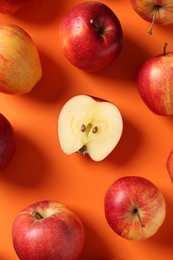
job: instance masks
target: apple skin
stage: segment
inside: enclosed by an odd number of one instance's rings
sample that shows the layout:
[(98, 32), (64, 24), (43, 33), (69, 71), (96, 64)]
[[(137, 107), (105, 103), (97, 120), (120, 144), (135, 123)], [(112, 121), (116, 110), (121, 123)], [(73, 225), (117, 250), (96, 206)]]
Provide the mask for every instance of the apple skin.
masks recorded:
[(138, 91), (142, 99), (151, 111), (158, 115), (164, 116), (173, 115), (173, 52), (167, 52), (169, 53), (159, 55), (151, 58), (144, 62), (140, 68), (138, 73), (137, 80)]
[(155, 16), (155, 20), (154, 22), (158, 24), (162, 24), (164, 25), (173, 23), (173, 0), (166, 0), (168, 1), (160, 0), (152, 0), (150, 1), (146, 0), (140, 1), (142, 0), (130, 0), (131, 4), (133, 8), (140, 17), (149, 22), (152, 22), (154, 14)]
[(60, 259), (67, 260), (77, 260), (81, 253), (83, 249), (85, 237), (85, 233), (83, 225), (81, 221), (77, 215), (61, 203), (57, 201), (46, 200), (48, 201), (40, 201), (32, 204), (21, 211), (15, 219), (12, 226), (12, 239), (15, 251), (18, 256), (20, 260), (41, 260), (45, 259), (54, 260)]
[(14, 13), (20, 8), (28, 2), (32, 1), (30, 0), (0, 0), (0, 13), (8, 14), (12, 14)]
[(12, 126), (8, 119), (3, 115), (0, 112), (0, 172), (4, 170), (9, 164), (15, 152), (16, 148), (16, 141), (14, 131)]
[(166, 168), (168, 172), (170, 178), (173, 184), (173, 150), (172, 148), (168, 155), (166, 163)]
[(0, 52), (0, 91), (5, 93), (12, 94), (25, 94), (31, 91), (32, 89), (41, 78), (42, 76), (42, 69), (39, 54), (36, 46), (29, 34), (19, 26), (12, 24), (0, 24), (0, 47), (1, 45)]
[(73, 65), (82, 70), (89, 72), (98, 71), (114, 61), (120, 53), (122, 48), (122, 44), (123, 34), (121, 25), (119, 20), (112, 10), (104, 4), (99, 2), (94, 2), (84, 2), (76, 6), (67, 13), (62, 20), (60, 26), (60, 40), (63, 52), (65, 56)]
[(124, 176), (115, 181), (108, 189), (105, 195), (105, 215), (107, 222), (114, 232), (120, 236), (126, 239), (131, 240), (143, 240), (148, 238), (154, 235), (158, 230), (163, 223), (165, 218), (166, 212), (166, 208), (165, 201), (163, 196), (156, 186), (151, 182), (143, 177), (133, 176)]

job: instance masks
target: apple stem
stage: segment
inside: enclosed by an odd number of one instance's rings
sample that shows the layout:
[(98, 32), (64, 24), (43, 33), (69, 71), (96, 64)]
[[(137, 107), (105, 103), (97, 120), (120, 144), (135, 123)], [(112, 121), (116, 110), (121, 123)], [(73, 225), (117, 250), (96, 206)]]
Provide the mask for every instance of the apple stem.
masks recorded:
[(94, 26), (98, 33), (102, 35), (104, 31), (102, 27), (99, 27), (97, 23), (92, 19), (90, 19), (90, 23)]
[(149, 35), (152, 35), (152, 32), (155, 21), (156, 20), (156, 16), (160, 7), (161, 6), (155, 6), (155, 10), (153, 15), (152, 22), (150, 28), (148, 32)]
[(40, 213), (36, 211), (32, 211), (30, 214), (38, 219), (38, 220), (43, 219), (43, 217)]
[(141, 227), (145, 227), (144, 223), (143, 223), (140, 215), (137, 208), (134, 208), (133, 213), (136, 214), (141, 226)]
[(166, 56), (166, 50), (168, 43), (166, 42), (165, 41), (163, 51), (163, 55)]

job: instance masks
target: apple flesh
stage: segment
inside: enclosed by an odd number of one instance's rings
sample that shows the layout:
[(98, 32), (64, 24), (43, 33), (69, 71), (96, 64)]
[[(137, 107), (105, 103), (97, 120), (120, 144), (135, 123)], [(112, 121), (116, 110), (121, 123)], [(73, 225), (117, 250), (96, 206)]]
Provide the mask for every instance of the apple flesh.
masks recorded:
[(42, 76), (42, 70), (38, 51), (35, 44), (29, 34), (20, 27), (13, 24), (0, 24), (0, 47), (1, 45), (0, 52), (0, 91), (5, 93), (14, 94), (24, 94), (30, 92), (32, 89), (41, 78)]
[(0, 172), (6, 168), (9, 164), (15, 152), (16, 148), (16, 143), (14, 131), (12, 126), (8, 119), (3, 115), (0, 112)]
[(152, 30), (154, 23), (158, 24), (162, 24), (165, 25), (173, 23), (173, 0), (164, 0), (166, 1), (160, 0), (152, 0), (150, 1), (146, 0), (140, 1), (142, 0), (130, 0), (132, 6), (136, 13), (145, 20), (152, 23), (148, 33), (151, 34), (152, 34)]
[(157, 56), (149, 59), (145, 62), (140, 67), (137, 79), (138, 91), (141, 97), (144, 102), (152, 112), (156, 113), (156, 114), (165, 116), (173, 114), (173, 52), (168, 52), (164, 51), (164, 53)]
[(115, 181), (108, 189), (105, 195), (105, 216), (107, 221), (109, 225), (115, 233), (124, 238), (130, 240), (143, 240), (148, 238), (152, 236), (156, 233), (163, 223), (165, 218), (166, 212), (166, 207), (164, 198), (162, 194), (159, 190), (153, 183), (146, 179), (142, 177), (134, 176), (125, 176)]
[(67, 154), (71, 154), (75, 152), (78, 152), (83, 155), (87, 154), (95, 161), (100, 161), (107, 157), (112, 151), (115, 147), (119, 141), (122, 134), (123, 127), (123, 123), (121, 114), (117, 107), (113, 104), (109, 102), (101, 100), (96, 99), (87, 95), (78, 95), (73, 97), (65, 103), (61, 110), (59, 114), (58, 123), (58, 135), (60, 146), (63, 152)]
[(83, 2), (76, 6), (65, 15), (61, 22), (60, 27), (60, 40), (63, 52), (65, 56), (73, 65), (82, 70), (90, 72), (100, 70), (115, 60), (118, 56), (122, 48), (122, 42), (123, 34), (121, 25), (119, 20), (113, 11), (109, 7), (102, 3), (98, 2), (91, 2)]
[(0, 0), (0, 13), (8, 14), (12, 14), (14, 13), (20, 8), (28, 2), (31, 0)]
[(168, 173), (173, 184), (173, 149), (172, 149), (169, 154), (167, 159), (166, 166)]
[(14, 220), (12, 227), (12, 239), (15, 251), (20, 260), (35, 260), (48, 259), (55, 260), (59, 259), (68, 260), (77, 260), (83, 250), (85, 235), (83, 224), (77, 215), (60, 202), (54, 201), (39, 201), (27, 207), (20, 212)]

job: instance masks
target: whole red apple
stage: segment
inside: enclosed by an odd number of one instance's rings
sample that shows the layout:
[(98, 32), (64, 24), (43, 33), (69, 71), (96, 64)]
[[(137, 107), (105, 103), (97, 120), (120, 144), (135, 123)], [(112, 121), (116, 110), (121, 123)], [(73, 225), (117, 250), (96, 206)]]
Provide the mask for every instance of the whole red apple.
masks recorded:
[(12, 14), (14, 13), (25, 4), (30, 1), (32, 0), (0, 0), (0, 13), (8, 14)]
[(68, 12), (63, 19), (60, 25), (60, 39), (62, 47), (63, 52), (66, 57), (73, 65), (82, 70), (90, 72), (93, 71), (97, 71), (101, 69), (115, 60), (119, 54), (122, 48), (122, 42), (123, 34), (121, 25), (119, 20), (113, 11), (109, 7), (102, 3), (98, 2), (89, 2), (81, 3)]
[(143, 240), (148, 238), (155, 234), (163, 223), (165, 218), (166, 212), (166, 207), (164, 198), (162, 194), (154, 184), (148, 180), (142, 177), (134, 176), (124, 176), (113, 183), (108, 189), (105, 195), (105, 216), (108, 223), (115, 233), (123, 237), (130, 240)]
[(1, 45), (0, 52), (0, 91), (5, 93), (14, 94), (24, 94), (30, 92), (42, 77), (42, 69), (39, 54), (36, 45), (31, 37), (25, 30), (18, 26), (13, 24), (0, 24), (0, 47)]
[[(142, 99), (149, 108), (150, 110), (159, 115), (163, 115), (164, 116), (173, 114), (173, 52), (166, 53), (165, 48), (163, 54), (151, 58), (144, 62), (139, 70), (137, 80), (138, 90), (140, 95)], [(165, 46), (166, 48), (166, 43)]]
[(11, 124), (7, 118), (3, 115), (0, 112), (0, 171), (4, 170), (7, 167), (11, 160), (13, 156), (16, 149), (16, 142), (13, 128)]
[(166, 24), (170, 24), (173, 23), (173, 0), (149, 0), (151, 1), (146, 0), (140, 1), (142, 0), (130, 0), (131, 3), (133, 8), (140, 17), (149, 22), (151, 22), (151, 26), (149, 32), (147, 33), (152, 34), (152, 30), (154, 23), (166, 25)]
[(78, 216), (73, 212), (61, 203), (56, 201), (41, 201), (33, 204), (27, 207), (21, 211), (15, 219), (12, 226), (12, 237), (14, 248), (20, 260), (55, 260), (59, 259), (68, 260), (77, 260), (83, 250), (85, 234), (83, 225)]

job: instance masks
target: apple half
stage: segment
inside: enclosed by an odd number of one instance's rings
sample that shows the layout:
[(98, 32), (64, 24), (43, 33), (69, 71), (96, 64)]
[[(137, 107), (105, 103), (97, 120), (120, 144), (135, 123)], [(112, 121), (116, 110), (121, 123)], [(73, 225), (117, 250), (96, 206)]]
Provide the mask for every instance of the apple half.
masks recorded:
[(66, 154), (71, 154), (75, 152), (78, 152), (83, 155), (87, 154), (95, 161), (100, 161), (109, 155), (116, 146), (119, 141), (122, 134), (123, 126), (123, 122), (121, 114), (119, 110), (113, 103), (103, 100), (86, 95), (78, 95), (73, 97), (65, 103), (60, 112), (58, 120), (58, 137), (61, 149)]

